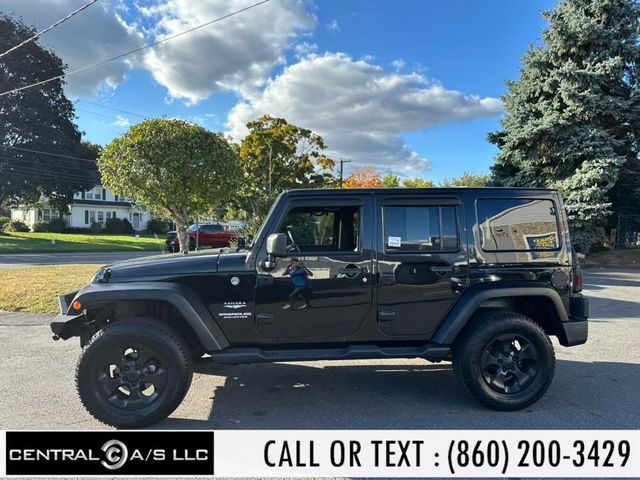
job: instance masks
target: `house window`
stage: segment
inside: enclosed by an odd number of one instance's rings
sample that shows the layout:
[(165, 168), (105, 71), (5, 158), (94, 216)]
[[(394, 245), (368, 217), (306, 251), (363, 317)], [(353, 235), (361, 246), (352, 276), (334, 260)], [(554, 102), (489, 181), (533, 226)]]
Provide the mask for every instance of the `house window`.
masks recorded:
[(114, 218), (118, 218), (116, 216), (116, 211), (113, 211), (112, 213), (112, 217)]
[(93, 191), (87, 191), (85, 194), (86, 199), (93, 199)]
[(97, 214), (97, 221), (99, 224), (103, 224), (104, 222), (104, 212), (102, 211), (98, 211)]
[(93, 211), (89, 211), (89, 219), (91, 224), (95, 223), (96, 221), (96, 212), (92, 210)]
[(95, 190), (95, 194), (94, 196), (96, 200), (98, 200), (102, 199), (102, 188), (100, 187), (96, 187)]
[(111, 219), (111, 213), (112, 212), (108, 211), (106, 213), (106, 218), (107, 220)]
[(51, 220), (51, 210), (49, 209), (44, 209), (42, 212), (42, 219), (47, 222)]
[(90, 211), (86, 210), (84, 212), (84, 221), (85, 225), (88, 225), (89, 223), (89, 212)]

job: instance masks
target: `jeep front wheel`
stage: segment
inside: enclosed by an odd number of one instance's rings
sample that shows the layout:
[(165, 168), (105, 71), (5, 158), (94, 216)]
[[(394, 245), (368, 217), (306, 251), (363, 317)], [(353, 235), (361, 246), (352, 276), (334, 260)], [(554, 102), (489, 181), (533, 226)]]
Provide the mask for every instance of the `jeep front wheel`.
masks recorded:
[(101, 422), (120, 428), (138, 428), (155, 423), (165, 418), (175, 410), (186, 395), (192, 379), (191, 355), (183, 338), (173, 329), (155, 319), (133, 319), (114, 322), (95, 334), (84, 348), (77, 364), (76, 373), (76, 384), (79, 396), (86, 409)]
[(455, 372), (466, 388), (481, 403), (498, 410), (516, 410), (524, 408), (536, 402), (547, 390), (553, 378), (555, 367), (555, 356), (552, 344), (542, 328), (531, 319), (518, 313), (504, 312), (482, 314), (473, 319), (461, 333), (454, 346), (453, 359)]

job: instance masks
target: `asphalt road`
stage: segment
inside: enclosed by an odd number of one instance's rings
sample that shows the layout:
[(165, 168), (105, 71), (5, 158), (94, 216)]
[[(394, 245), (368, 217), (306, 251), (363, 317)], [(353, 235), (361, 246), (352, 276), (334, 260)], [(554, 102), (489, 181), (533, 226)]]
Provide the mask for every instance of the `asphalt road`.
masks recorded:
[(57, 253), (53, 254), (49, 253), (37, 254), (0, 254), (0, 269), (5, 268), (11, 268), (27, 266), (46, 265), (81, 264), (109, 264), (118, 261), (147, 256), (161, 254), (160, 250), (156, 251), (124, 252), (75, 253)]
[[(232, 366), (199, 365), (191, 389), (183, 403), (170, 418), (158, 424), (157, 429), (194, 428), (235, 429), (366, 428), (433, 429), (442, 428), (543, 429), (608, 428), (613, 429), (640, 428), (640, 303), (640, 271), (619, 271), (591, 270), (587, 276), (586, 294), (592, 299), (589, 343), (568, 349), (556, 345), (558, 361), (555, 379), (549, 391), (536, 405), (519, 412), (495, 412), (482, 407), (467, 395), (456, 381), (449, 364), (430, 364), (421, 360), (329, 361)], [(74, 369), (79, 350), (78, 341), (52, 342), (47, 324), (49, 315), (0, 314), (0, 429), (100, 429), (105, 427), (87, 414), (77, 398), (74, 385)]]

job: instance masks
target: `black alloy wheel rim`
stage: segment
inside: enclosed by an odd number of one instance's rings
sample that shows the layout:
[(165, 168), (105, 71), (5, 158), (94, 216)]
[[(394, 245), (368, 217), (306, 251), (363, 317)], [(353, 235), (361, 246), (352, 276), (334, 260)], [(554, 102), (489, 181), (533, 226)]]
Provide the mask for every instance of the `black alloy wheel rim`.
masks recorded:
[(481, 374), (483, 379), (490, 388), (498, 393), (510, 395), (519, 393), (529, 387), (539, 372), (539, 352), (533, 343), (522, 335), (508, 333), (496, 337), (489, 342), (483, 352), (480, 363)]
[(109, 404), (116, 408), (126, 410), (138, 410), (146, 407), (155, 402), (165, 389), (168, 376), (163, 358), (155, 349), (143, 344), (138, 343), (115, 346), (104, 356), (104, 367), (97, 372), (97, 382), (100, 394)]

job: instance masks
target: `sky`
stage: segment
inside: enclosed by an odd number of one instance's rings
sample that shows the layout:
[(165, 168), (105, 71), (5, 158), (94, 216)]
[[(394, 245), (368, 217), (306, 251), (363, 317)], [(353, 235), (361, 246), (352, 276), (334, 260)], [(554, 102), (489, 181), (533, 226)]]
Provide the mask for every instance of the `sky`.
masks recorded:
[[(381, 172), (440, 181), (468, 172), (487, 173), (498, 150), (486, 140), (487, 133), (498, 129), (504, 112), (500, 97), (506, 93), (505, 80), (518, 79), (521, 57), (532, 44), (538, 44), (546, 24), (540, 14), (556, 4), (549, 0), (518, 1), (354, 0), (271, 0), (266, 3), (193, 32), (97, 68), (67, 77), (66, 94), (76, 102), (77, 123), (89, 141), (105, 145), (142, 119), (163, 116), (191, 121), (211, 130), (225, 132), (239, 142), (246, 133), (246, 123), (268, 113), (319, 133), (324, 139), (331, 157), (351, 160), (345, 170), (370, 166)], [(43, 36), (39, 42), (53, 49), (72, 70), (161, 39), (254, 4), (259, 0), (101, 0)], [(42, 29), (81, 6), (88, 0), (3, 0), (1, 8)]]

